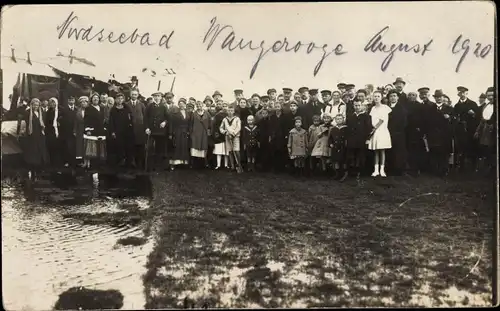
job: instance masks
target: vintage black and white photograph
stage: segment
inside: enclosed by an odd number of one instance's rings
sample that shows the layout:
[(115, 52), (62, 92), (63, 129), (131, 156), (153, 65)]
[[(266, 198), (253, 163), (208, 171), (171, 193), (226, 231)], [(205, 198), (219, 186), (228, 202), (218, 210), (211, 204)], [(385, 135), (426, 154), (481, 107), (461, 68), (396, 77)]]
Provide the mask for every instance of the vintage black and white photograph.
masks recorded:
[(1, 161), (2, 300), (5, 310), (41, 311), (56, 310), (368, 307), (489, 307), (497, 305), (498, 219), (496, 9), (493, 1), (372, 2), (108, 4), (13, 5), (1, 7)]

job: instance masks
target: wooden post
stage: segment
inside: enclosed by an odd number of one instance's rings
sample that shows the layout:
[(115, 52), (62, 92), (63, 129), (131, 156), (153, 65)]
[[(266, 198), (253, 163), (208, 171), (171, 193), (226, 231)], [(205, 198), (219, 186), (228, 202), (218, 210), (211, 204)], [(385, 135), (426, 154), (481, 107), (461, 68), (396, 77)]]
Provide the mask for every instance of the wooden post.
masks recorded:
[(173, 92), (173, 88), (175, 83), (176, 77), (175, 75), (174, 78), (172, 82), (171, 89), (170, 87), (170, 92)]

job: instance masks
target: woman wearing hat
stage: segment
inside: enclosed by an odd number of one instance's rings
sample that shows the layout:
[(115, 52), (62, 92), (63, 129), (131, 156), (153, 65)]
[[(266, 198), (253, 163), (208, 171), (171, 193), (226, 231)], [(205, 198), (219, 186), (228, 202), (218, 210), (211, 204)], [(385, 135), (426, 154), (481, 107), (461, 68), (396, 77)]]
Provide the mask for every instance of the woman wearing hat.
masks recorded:
[[(204, 107), (206, 107), (208, 109), (209, 106), (213, 104), (214, 101), (213, 100), (210, 96), (207, 95), (204, 100), (203, 103)], [(195, 105), (196, 107), (196, 104)]]
[(33, 176), (47, 164), (49, 159), (48, 158), (45, 139), (45, 124), (42, 115), (40, 99), (35, 98), (30, 101), (29, 107), (22, 112), (21, 124), (25, 125), (18, 128), (18, 134), (20, 138), (20, 142), (23, 152), (23, 156), (26, 163)]
[(106, 131), (104, 125), (106, 113), (104, 107), (101, 107), (99, 94), (93, 93), (90, 99), (91, 104), (85, 109), (84, 123), (85, 131), (84, 135), (85, 151), (84, 160), (85, 158), (85, 166), (89, 169), (91, 165), (91, 161), (100, 161), (106, 159), (106, 151), (105, 146), (106, 136)]
[[(193, 165), (197, 167), (208, 167), (207, 153), (208, 147), (208, 140), (211, 133), (211, 119), (209, 114), (204, 108), (202, 102), (196, 102), (196, 110), (194, 111), (190, 127), (191, 146), (190, 151), (191, 156), (193, 159)], [(210, 97), (206, 97), (205, 101), (211, 103), (213, 102)], [(206, 100), (210, 98), (210, 101)]]
[(188, 165), (190, 157), (189, 136), (190, 127), (192, 115), (186, 110), (186, 100), (182, 97), (178, 102), (178, 108), (175, 112), (171, 113), (169, 125), (169, 139), (172, 141), (174, 149), (170, 161), (170, 167), (173, 171), (177, 165)]

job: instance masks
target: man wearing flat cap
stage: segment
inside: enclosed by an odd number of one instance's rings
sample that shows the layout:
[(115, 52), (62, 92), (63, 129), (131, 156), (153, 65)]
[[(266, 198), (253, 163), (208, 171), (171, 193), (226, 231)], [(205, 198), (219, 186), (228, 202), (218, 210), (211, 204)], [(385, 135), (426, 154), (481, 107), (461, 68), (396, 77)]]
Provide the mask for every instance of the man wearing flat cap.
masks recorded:
[(270, 89), (268, 89), (266, 93), (267, 93), (267, 96), (269, 96), (270, 103), (271, 102), (273, 103), (276, 102), (277, 98), (277, 93), (276, 89), (272, 88)]
[(449, 157), (452, 151), (453, 117), (453, 108), (443, 104), (443, 99), (444, 95), (443, 91), (438, 89), (435, 92), (433, 96), (436, 102), (432, 104), (430, 108), (426, 111), (425, 118), (425, 134), (427, 141), (430, 155), (431, 169), (436, 175), (444, 177), (448, 172)]
[[(135, 89), (130, 92), (130, 101), (125, 104), (129, 108), (131, 112), (132, 122), (134, 134), (134, 141), (132, 145), (134, 146), (133, 155), (133, 159), (132, 164), (134, 167), (143, 168), (144, 166), (144, 148), (146, 141), (145, 129), (144, 124), (144, 117), (146, 112), (146, 108), (144, 104), (139, 100), (139, 93), (137, 89)], [(160, 92), (157, 93), (161, 96)]]
[(322, 90), (321, 93), (322, 100), (323, 104), (325, 107), (330, 104), (332, 92), (329, 90)]
[(145, 132), (150, 138), (154, 146), (154, 161), (152, 164), (152, 169), (157, 170), (165, 168), (164, 158), (166, 153), (166, 137), (168, 137), (167, 129), (168, 129), (169, 114), (166, 105), (161, 105), (162, 94), (158, 92), (153, 93), (154, 104), (148, 107), (145, 112), (144, 124), (146, 128)]
[(340, 92), (341, 96), (345, 93), (346, 84), (344, 83), (338, 83), (337, 86), (338, 91)]
[(480, 121), (480, 108), (477, 103), (468, 98), (468, 89), (462, 85), (457, 88), (459, 99), (454, 108), (454, 115), (456, 116), (455, 133), (455, 151), (458, 168), (462, 171), (466, 170), (468, 168), (475, 170), (476, 165), (478, 145), (474, 139), (474, 135)]
[(236, 108), (238, 105), (240, 99), (243, 98), (244, 98), (243, 90), (239, 89), (235, 89), (234, 92), (235, 101), (234, 101), (229, 105), (232, 107), (236, 109)]
[(298, 112), (302, 118), (302, 122), (304, 129), (309, 129), (309, 127), (312, 123), (313, 115), (321, 115), (325, 107), (325, 105), (319, 101), (318, 96), (318, 89), (311, 89), (308, 91), (310, 98), (306, 103), (299, 107)]
[(283, 112), (288, 113), (290, 112), (290, 105), (292, 101), (292, 94), (293, 90), (290, 88), (283, 88), (283, 95), (284, 101), (282, 105), (282, 108)]

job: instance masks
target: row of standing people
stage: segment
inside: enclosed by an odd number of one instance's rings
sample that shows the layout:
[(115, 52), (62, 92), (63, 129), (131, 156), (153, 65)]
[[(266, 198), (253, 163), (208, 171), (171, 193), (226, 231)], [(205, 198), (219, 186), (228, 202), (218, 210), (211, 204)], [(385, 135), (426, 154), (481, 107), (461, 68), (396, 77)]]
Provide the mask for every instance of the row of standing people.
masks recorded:
[[(50, 107), (47, 111), (41, 110), (41, 133), (46, 134), (35, 143), (25, 143), (24, 147), (36, 147), (34, 152), (24, 152), (27, 157), (39, 158), (28, 162), (34, 164), (47, 158), (38, 156), (45, 149), (49, 150), (52, 165), (63, 162), (68, 166), (75, 164), (75, 160), (82, 159), (84, 167), (89, 167), (93, 159), (106, 160), (109, 165), (118, 164), (145, 167), (145, 145), (154, 145), (153, 167), (172, 167), (195, 162), (196, 166), (209, 166), (213, 160), (215, 168), (228, 165), (231, 149), (220, 126), (227, 116), (227, 108), (213, 105), (213, 101), (205, 101), (208, 107), (195, 102), (195, 109), (189, 107), (184, 99), (179, 100), (178, 105), (164, 105), (162, 93), (154, 93), (151, 103), (140, 102), (138, 91), (133, 91), (127, 104), (123, 95), (119, 94), (111, 105), (102, 103), (102, 97), (94, 93), (91, 98), (79, 97), (79, 105), (70, 97), (67, 105), (59, 106), (56, 99), (50, 99)], [(382, 150), (373, 152), (380, 173), (381, 165), (385, 165), (385, 150), (389, 149), (393, 157), (388, 162), (396, 174), (405, 169), (407, 163), (416, 170), (422, 170), (422, 160), (428, 152), (439, 172), (443, 172), (446, 160), (455, 143), (456, 147), (470, 150), (462, 153), (469, 156), (472, 149), (482, 146), (491, 146), (491, 128), (491, 114), (488, 120), (482, 116), (483, 107), (470, 105), (470, 99), (462, 100), (453, 108), (441, 105), (445, 94), (438, 92), (434, 94), (436, 104), (428, 99), (428, 88), (420, 88), (419, 93), (422, 104), (396, 91), (381, 97), (389, 99), (389, 106), (378, 106), (378, 99), (374, 99), (374, 105), (363, 100), (367, 91), (357, 91), (356, 102), (361, 102), (361, 110), (356, 112), (354, 100), (346, 103), (335, 98), (336, 92), (322, 91), (323, 102), (319, 102), (315, 93), (311, 92), (312, 98), (301, 103), (289, 102), (286, 108), (278, 101), (271, 106), (264, 100), (261, 107), (247, 104), (247, 100), (237, 96), (237, 101), (230, 106), (241, 121), (240, 132), (247, 132), (247, 116), (254, 115), (253, 122), (258, 124), (258, 151), (251, 150), (249, 166), (257, 160), (264, 168), (283, 169), (290, 157), (287, 147), (290, 132), (295, 126), (295, 117), (301, 116), (301, 127), (308, 130), (318, 115), (331, 115), (334, 126), (337, 113), (343, 116), (348, 129), (356, 128), (353, 115), (370, 115), (372, 142), (376, 137), (383, 147), (364, 145), (362, 149)], [(29, 124), (29, 130), (35, 130), (32, 120), (37, 118), (40, 101), (34, 100), (35, 109), (26, 109), (20, 117)], [(377, 124), (374, 120), (382, 121), (381, 128), (372, 133)], [(239, 141), (238, 151), (245, 147), (245, 139)], [(478, 120), (478, 122), (463, 122), (466, 118)], [(491, 148), (487, 148), (482, 154), (491, 153)], [(239, 160), (246, 160), (246, 151)], [(363, 151), (363, 157), (373, 155)], [(325, 161), (319, 161), (323, 170)], [(369, 95), (378, 97), (375, 92)], [(487, 93), (494, 92), (490, 88)], [(460, 132), (461, 127), (465, 133)]]

